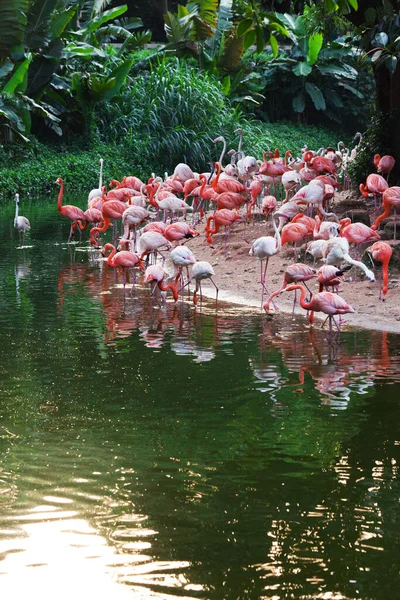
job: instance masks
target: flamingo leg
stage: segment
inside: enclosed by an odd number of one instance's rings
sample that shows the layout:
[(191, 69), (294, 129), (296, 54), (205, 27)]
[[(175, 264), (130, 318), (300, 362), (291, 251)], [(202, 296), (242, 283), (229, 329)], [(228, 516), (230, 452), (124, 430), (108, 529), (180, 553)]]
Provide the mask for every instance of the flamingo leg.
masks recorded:
[(216, 303), (218, 299), (218, 294), (219, 290), (217, 286), (211, 277), (210, 279), (214, 286), (216, 290)]
[(293, 304), (292, 315), (292, 319), (294, 319), (295, 309), (296, 304), (297, 300), (297, 289), (295, 289), (294, 301)]

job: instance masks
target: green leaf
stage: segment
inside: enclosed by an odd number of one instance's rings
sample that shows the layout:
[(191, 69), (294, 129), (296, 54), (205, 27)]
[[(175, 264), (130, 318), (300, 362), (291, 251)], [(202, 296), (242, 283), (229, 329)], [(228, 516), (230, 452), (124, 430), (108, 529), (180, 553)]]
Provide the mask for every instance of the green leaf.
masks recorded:
[(256, 25), (256, 47), (257, 53), (261, 53), (263, 50), (265, 46), (264, 34), (263, 29), (260, 25)]
[(31, 53), (29, 53), (26, 58), (21, 65), (20, 65), (5, 85), (2, 90), (3, 93), (8, 93), (12, 94), (16, 91), (19, 86), (23, 87), (23, 83), (26, 87), (27, 72), (33, 57)]
[(304, 111), (305, 107), (305, 99), (304, 94), (301, 92), (294, 96), (292, 100), (292, 104), (294, 111), (298, 113), (302, 113)]
[(269, 43), (270, 43), (272, 52), (274, 57), (276, 58), (278, 55), (279, 50), (278, 43), (274, 35), (272, 33), (270, 34)]
[(19, 46), (23, 44), (24, 37), (27, 20), (27, 16), (29, 4), (29, 0), (2, 0), (0, 3), (0, 58), (9, 56), (11, 49), (15, 46)]
[(359, 98), (362, 99), (364, 98), (363, 94), (353, 87), (346, 83), (342, 81), (338, 81), (337, 84), (342, 87), (346, 89), (355, 95)]
[(386, 46), (388, 43), (389, 39), (388, 35), (384, 32), (380, 32), (375, 36), (374, 41), (377, 45), (382, 46)]
[(322, 47), (323, 41), (323, 33), (317, 33), (310, 36), (309, 41), (309, 48), (307, 57), (307, 61), (309, 65), (313, 65), (317, 61), (319, 53)]
[(293, 72), (298, 76), (307, 76), (311, 73), (312, 69), (312, 67), (307, 63), (303, 61), (299, 61), (293, 68)]
[(369, 7), (364, 13), (364, 17), (367, 24), (371, 24), (371, 25), (375, 23), (376, 15), (376, 11), (373, 7)]
[(84, 29), (91, 33), (95, 32), (98, 29), (105, 23), (109, 21), (113, 20), (125, 13), (128, 9), (127, 5), (123, 5), (118, 7), (105, 11), (98, 16), (90, 20), (84, 24)]
[(222, 90), (225, 95), (228, 95), (231, 88), (231, 79), (229, 75), (228, 75), (226, 76), (225, 76), (222, 82)]
[(253, 29), (249, 31), (248, 30), (244, 37), (244, 50), (246, 50), (252, 46), (256, 41), (256, 31)]
[(129, 59), (125, 61), (115, 69), (110, 72), (110, 77), (115, 79), (115, 83), (112, 89), (108, 90), (106, 94), (104, 94), (104, 100), (110, 100), (113, 96), (117, 94), (124, 83), (129, 72), (134, 62), (134, 59)]
[(62, 11), (54, 14), (50, 23), (50, 28), (52, 39), (56, 38), (61, 36), (65, 29), (70, 23), (74, 16), (77, 10), (77, 5), (74, 5), (69, 8)]
[(312, 100), (317, 111), (318, 110), (325, 110), (326, 106), (325, 100), (322, 91), (314, 84), (308, 82), (305, 84), (305, 88)]
[(237, 28), (237, 35), (240, 36), (244, 35), (250, 28), (253, 24), (253, 19), (249, 18), (247, 18), (242, 20), (239, 24)]
[(356, 0), (348, 0), (348, 2), (353, 9), (357, 11), (358, 9), (358, 1)]
[(14, 63), (9, 60), (6, 60), (0, 68), (0, 78), (4, 77), (14, 69)]

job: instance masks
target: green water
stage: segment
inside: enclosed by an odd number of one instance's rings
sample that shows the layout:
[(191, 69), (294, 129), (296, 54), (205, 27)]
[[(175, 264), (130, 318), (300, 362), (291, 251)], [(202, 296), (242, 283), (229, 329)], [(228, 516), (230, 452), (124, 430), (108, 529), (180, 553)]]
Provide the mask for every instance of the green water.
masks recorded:
[(331, 345), (319, 330), (309, 333), (302, 320), (291, 322), (287, 317), (270, 321), (255, 311), (209, 302), (200, 311), (187, 302), (161, 304), (139, 285), (132, 298), (124, 294), (116, 275), (84, 244), (66, 247), (69, 226), (51, 204), (25, 205), (21, 212), (30, 218), (32, 229), (21, 250), (12, 223), (12, 209), (2, 209), (0, 225), (0, 366), (0, 598), (15, 599), (105, 598), (233, 600), (331, 598), (385, 599), (398, 597), (400, 534), (399, 508), (400, 412), (400, 337), (379, 332), (346, 332)]

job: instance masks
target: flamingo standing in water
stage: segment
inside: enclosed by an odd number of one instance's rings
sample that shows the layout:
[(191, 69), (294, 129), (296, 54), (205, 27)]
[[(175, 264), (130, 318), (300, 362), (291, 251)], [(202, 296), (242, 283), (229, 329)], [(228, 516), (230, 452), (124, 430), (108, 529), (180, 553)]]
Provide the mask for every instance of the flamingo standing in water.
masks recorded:
[(373, 259), (382, 263), (383, 284), (382, 288), (380, 292), (379, 299), (385, 300), (381, 297), (386, 295), (388, 290), (388, 267), (393, 251), (392, 247), (384, 241), (379, 241), (374, 243), (371, 247), (367, 248), (366, 251), (371, 254)]
[[(355, 312), (354, 308), (347, 303), (342, 297), (337, 294), (325, 291), (320, 292), (313, 296), (309, 302), (305, 301), (306, 291), (302, 285), (290, 285), (280, 292), (289, 291), (301, 289), (300, 304), (305, 310), (311, 311), (309, 318), (311, 324), (314, 320), (313, 315), (314, 312), (324, 312), (329, 320), (329, 332), (332, 333), (332, 321), (340, 332), (340, 328), (334, 319), (334, 315), (338, 315)], [(322, 326), (323, 327), (326, 321), (326, 319)]]
[[(249, 253), (250, 256), (254, 256), (260, 260), (260, 282), (262, 287), (261, 300), (261, 308), (263, 307), (264, 291), (269, 295), (269, 292), (266, 286), (266, 275), (269, 259), (269, 258), (277, 253), (281, 248), (281, 237), (274, 218), (272, 216), (272, 222), (275, 233), (274, 237), (270, 236), (263, 236), (256, 239), (253, 243)], [(265, 266), (263, 271), (263, 263), (265, 260)]]
[[(287, 267), (284, 273), (284, 279), (281, 287), (270, 295), (267, 301), (263, 306), (267, 313), (269, 312), (269, 307), (274, 297), (278, 295), (289, 285), (293, 283), (303, 282), (312, 297), (312, 293), (305, 282), (315, 277), (316, 275), (316, 271), (308, 265), (301, 263), (296, 263)], [(297, 290), (296, 289), (292, 313), (292, 319), (294, 316), (294, 312), (295, 310)]]
[(19, 195), (17, 192), (15, 195), (16, 208), (14, 222), (14, 226), (16, 230), (17, 230), (19, 234), (20, 246), (22, 246), (23, 242), (24, 234), (30, 230), (30, 223), (27, 218), (23, 216), (19, 216)]
[(161, 265), (155, 264), (156, 265), (151, 265), (146, 268), (144, 279), (145, 283), (155, 282), (154, 286), (152, 290), (152, 295), (154, 292), (156, 286), (163, 292), (171, 290), (175, 301), (179, 300), (178, 299), (178, 286), (177, 284), (180, 276), (179, 273), (176, 276), (173, 284), (169, 284), (165, 285), (164, 280), (167, 274), (165, 270)]
[(58, 202), (57, 207), (60, 214), (70, 219), (71, 221), (71, 226), (70, 233), (68, 239), (68, 243), (70, 242), (76, 226), (78, 225), (80, 232), (84, 229), (86, 225), (84, 211), (78, 207), (73, 205), (62, 205), (63, 194), (64, 190), (64, 183), (61, 177), (56, 180), (56, 184), (60, 186), (60, 190), (58, 198)]
[(182, 284), (184, 283), (182, 272), (183, 268), (186, 267), (188, 280), (188, 282), (190, 278), (189, 273), (189, 266), (195, 264), (196, 260), (195, 256), (191, 250), (185, 246), (180, 245), (173, 249), (170, 253), (171, 260), (178, 271)]
[[(132, 270), (135, 267), (139, 267), (140, 270), (144, 271), (144, 265), (142, 261), (135, 253), (128, 251), (120, 251), (116, 254), (116, 249), (111, 243), (107, 243), (102, 250), (102, 255), (105, 256), (109, 249), (111, 252), (107, 258), (107, 264), (109, 267), (116, 268), (121, 267), (123, 271), (124, 291), (126, 284), (127, 280), (126, 271)], [(132, 294), (134, 285), (133, 283), (130, 294)], [(129, 240), (125, 240), (125, 242), (129, 243)]]

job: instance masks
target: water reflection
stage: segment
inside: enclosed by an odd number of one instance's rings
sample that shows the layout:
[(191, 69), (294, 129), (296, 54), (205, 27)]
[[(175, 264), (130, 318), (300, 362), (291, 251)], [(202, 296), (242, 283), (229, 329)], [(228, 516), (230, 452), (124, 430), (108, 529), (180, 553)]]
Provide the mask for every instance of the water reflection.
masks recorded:
[(195, 309), (189, 300), (163, 303), (138, 281), (132, 297), (124, 293), (118, 274), (85, 246), (55, 245), (56, 233), (51, 228), (43, 243), (0, 262), (3, 346), (0, 350), (3, 371), (0, 383), (0, 590), (9, 598), (24, 597), (39, 588), (41, 598), (85, 597), (186, 598), (248, 600), (256, 598), (390, 598), (396, 581), (400, 531), (397, 521), (399, 487), (399, 343), (396, 336), (380, 332), (345, 332), (331, 344), (321, 330), (308, 330), (302, 321), (287, 323), (283, 317), (272, 321), (245, 308), (205, 302), (202, 310)]

